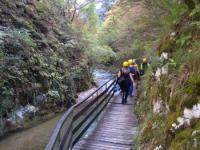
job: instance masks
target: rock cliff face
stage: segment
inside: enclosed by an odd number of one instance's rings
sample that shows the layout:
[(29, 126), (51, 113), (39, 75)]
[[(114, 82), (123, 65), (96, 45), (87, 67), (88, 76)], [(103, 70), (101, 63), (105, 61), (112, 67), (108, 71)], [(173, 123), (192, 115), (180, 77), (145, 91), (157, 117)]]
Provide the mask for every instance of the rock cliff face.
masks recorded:
[(184, 14), (180, 22), (178, 23), (172, 28), (170, 33), (163, 38), (158, 49), (160, 57), (154, 59), (142, 83), (142, 92), (136, 107), (136, 112), (137, 112), (142, 124), (138, 140), (137, 149), (160, 150), (197, 150), (200, 146), (200, 64), (200, 23), (200, 8), (198, 4), (195, 8)]
[(1, 0), (0, 3), (0, 119), (1, 117), (0, 126), (1, 134), (3, 134), (12, 128), (18, 126), (19, 121), (21, 125), (21, 119), (23, 114), (29, 120), (34, 116), (43, 116), (49, 113), (61, 110), (60, 108), (65, 108), (74, 103), (77, 91), (82, 91), (90, 86), (90, 76), (87, 57), (84, 53), (84, 43), (79, 32), (76, 32), (72, 25), (68, 23), (65, 17), (65, 14), (56, 0), (17, 0), (13, 1), (7, 0)]

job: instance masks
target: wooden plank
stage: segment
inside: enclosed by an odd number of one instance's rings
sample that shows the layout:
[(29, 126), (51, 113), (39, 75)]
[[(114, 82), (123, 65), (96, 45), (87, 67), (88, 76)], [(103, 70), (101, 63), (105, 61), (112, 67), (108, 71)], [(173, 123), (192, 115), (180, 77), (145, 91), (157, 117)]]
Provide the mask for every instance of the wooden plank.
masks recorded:
[(103, 117), (99, 122), (97, 126), (91, 134), (82, 138), (74, 147), (73, 150), (130, 150), (132, 146), (133, 142), (133, 137), (136, 136), (137, 132), (137, 128), (138, 124), (136, 116), (133, 113), (133, 109), (134, 99), (129, 97), (127, 105), (122, 105), (121, 102), (121, 97), (118, 93), (118, 95), (114, 96), (113, 100), (110, 105), (108, 109), (106, 111)]

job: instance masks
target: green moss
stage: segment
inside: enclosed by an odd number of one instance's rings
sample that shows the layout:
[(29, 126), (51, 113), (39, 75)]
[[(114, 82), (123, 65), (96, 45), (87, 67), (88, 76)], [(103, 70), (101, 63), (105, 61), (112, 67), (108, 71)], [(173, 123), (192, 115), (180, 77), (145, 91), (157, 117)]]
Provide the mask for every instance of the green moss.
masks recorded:
[(182, 96), (182, 105), (181, 103), (182, 108), (186, 108), (184, 107), (188, 108), (192, 108), (193, 106), (194, 105), (198, 103), (198, 99), (196, 97), (189, 95), (184, 94), (184, 96)]
[(158, 89), (159, 91), (158, 92), (162, 100), (167, 102), (168, 100), (169, 102), (170, 90), (171, 89), (169, 85), (170, 85), (170, 79), (168, 75), (162, 75), (161, 78), (161, 82), (158, 83)]
[(142, 139), (139, 139), (143, 142), (148, 142), (152, 140), (154, 136), (153, 131), (151, 127), (152, 126), (151, 123), (148, 123), (143, 132), (141, 137), (140, 138)]
[(200, 89), (199, 91), (200, 87), (200, 77), (198, 72), (194, 72), (186, 83), (186, 86), (185, 91), (189, 94), (196, 95), (200, 95)]
[(172, 143), (170, 147), (170, 150), (181, 150), (179, 149), (190, 150), (191, 148), (191, 140), (192, 130), (190, 129), (186, 129), (182, 131), (177, 134), (176, 134), (175, 138)]
[(166, 115), (160, 114), (156, 116), (153, 117), (155, 118), (151, 121), (154, 122), (153, 127), (153, 132), (155, 141), (156, 139), (157, 145), (163, 145), (165, 144), (165, 140), (167, 135), (165, 133), (166, 120), (166, 118), (167, 120)]
[(172, 96), (169, 101), (169, 107), (171, 111), (175, 112), (177, 107), (177, 106), (181, 104), (181, 99), (182, 95), (184, 92), (185, 91), (181, 88), (180, 88), (175, 91), (174, 92)]
[(160, 46), (159, 51), (160, 54), (164, 52), (172, 52), (174, 48), (174, 41), (167, 39), (168, 40), (164, 40)]
[(199, 73), (195, 72), (190, 76), (190, 77), (185, 84), (185, 87), (184, 92), (188, 94), (182, 94), (186, 96), (182, 96), (182, 106), (185, 107), (191, 108), (193, 105), (198, 103), (199, 101), (198, 97), (200, 94), (200, 78)]

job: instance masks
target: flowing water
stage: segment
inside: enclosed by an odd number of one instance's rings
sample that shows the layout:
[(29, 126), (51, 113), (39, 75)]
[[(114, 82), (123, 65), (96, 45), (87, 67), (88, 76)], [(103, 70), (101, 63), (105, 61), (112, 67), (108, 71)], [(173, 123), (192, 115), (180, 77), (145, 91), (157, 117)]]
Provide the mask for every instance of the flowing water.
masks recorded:
[[(0, 150), (44, 150), (45, 146), (47, 143), (52, 131), (60, 117), (61, 117), (61, 114), (53, 118), (36, 126), (14, 134), (8, 137), (1, 141), (0, 142)], [(99, 86), (101, 85), (110, 79), (112, 75), (110, 72), (100, 69), (99, 70), (95, 70), (93, 74), (95, 82), (96, 82), (97, 86)], [(84, 92), (79, 93), (77, 101), (81, 101), (85, 98), (95, 90), (96, 90), (96, 87), (93, 88), (88, 90)]]
[(101, 69), (97, 69), (95, 70), (94, 70), (93, 74), (95, 82), (97, 83), (97, 86), (99, 86), (103, 84), (109, 80), (112, 76), (112, 73), (108, 71)]

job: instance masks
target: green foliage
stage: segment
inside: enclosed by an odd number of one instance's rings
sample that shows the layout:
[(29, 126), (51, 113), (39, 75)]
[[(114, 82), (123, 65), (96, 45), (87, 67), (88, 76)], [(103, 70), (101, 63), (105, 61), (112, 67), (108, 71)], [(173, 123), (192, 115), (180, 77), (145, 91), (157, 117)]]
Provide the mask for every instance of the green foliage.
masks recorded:
[(149, 58), (151, 57), (151, 53), (150, 55), (147, 50), (143, 45), (137, 44), (136, 45), (132, 44), (134, 45), (130, 46), (131, 47), (122, 51), (119, 51), (117, 54), (117, 58), (116, 60), (118, 64), (125, 60), (127, 60), (131, 58), (135, 59), (139, 59), (137, 60), (141, 61), (142, 57), (147, 56), (145, 57)]
[(92, 33), (96, 32), (98, 23), (99, 23), (99, 18), (97, 14), (96, 13), (96, 6), (95, 2), (90, 3), (86, 8), (85, 6), (82, 10), (82, 12), (86, 14), (88, 21), (87, 27), (89, 31), (90, 32), (94, 32)]
[(114, 61), (116, 59), (116, 55), (109, 46), (103, 45), (105, 46), (97, 47), (98, 48), (94, 50), (94, 53), (95, 57), (93, 58), (97, 58), (97, 62), (104, 65), (109, 65), (109, 64), (111, 65)]
[(117, 29), (114, 25), (114, 23), (109, 23), (113, 21), (109, 20), (108, 21), (107, 25), (106, 22), (99, 28), (98, 33), (98, 37), (101, 44), (103, 45), (107, 44), (105, 45), (110, 45), (116, 41), (117, 37), (119, 37), (120, 32), (118, 28), (118, 31)]
[(1, 98), (0, 103), (0, 116), (4, 116), (8, 114), (8, 112), (12, 109), (13, 105), (12, 99), (13, 93), (13, 91), (8, 87), (8, 83), (5, 81), (0, 80), (0, 100)]
[(192, 133), (191, 129), (186, 129), (182, 131), (177, 134), (176, 135), (174, 141), (173, 141), (171, 146), (170, 147), (171, 150), (173, 149), (174, 150), (178, 150), (182, 149), (186, 150), (190, 150), (192, 145), (191, 144), (191, 137)]
[(21, 32), (17, 32), (17, 31), (13, 33), (13, 37), (16, 39), (24, 46), (36, 48), (38, 46), (36, 44), (30, 36), (30, 35), (27, 31)]
[(181, 18), (181, 16), (187, 9), (186, 5), (182, 3), (181, 3), (177, 0), (171, 1), (167, 0), (163, 0), (159, 2), (163, 3), (161, 4), (164, 8), (164, 9), (168, 10), (168, 15), (167, 15), (163, 17), (162, 16), (165, 25), (170, 26), (173, 24), (177, 23)]
[(101, 42), (99, 38), (99, 33), (98, 29), (99, 23), (99, 18), (96, 12), (96, 6), (95, 2), (91, 2), (87, 7), (85, 7), (81, 10), (86, 16), (88, 20), (86, 24), (83, 29), (84, 37), (85, 39), (88, 43), (86, 52), (89, 57), (90, 61), (94, 64), (109, 65), (111, 65), (116, 58), (116, 55), (108, 45)]
[(56, 0), (59, 4), (63, 5), (65, 2), (65, 0)]
[[(0, 15), (4, 25), (0, 26), (0, 118), (1, 116), (0, 125), (4, 131), (10, 130), (10, 127), (4, 125), (8, 118), (8, 114), (15, 111), (16, 106), (29, 104), (34, 105), (39, 105), (40, 108), (39, 113), (44, 111), (48, 113), (51, 113), (57, 109), (59, 102), (65, 109), (68, 102), (75, 100), (77, 90), (84, 90), (90, 86), (90, 80), (89, 71), (81, 68), (88, 68), (88, 58), (84, 52), (87, 47), (87, 42), (83, 40), (83, 34), (74, 25), (69, 23), (66, 19), (67, 14), (63, 14), (64, 0), (40, 1), (31, 1), (30, 5), (22, 3), (18, 0), (16, 1), (0, 1), (1, 14), (9, 14), (7, 15)], [(78, 78), (79, 86), (75, 86), (76, 78)], [(45, 107), (40, 107), (42, 104)], [(81, 69), (77, 71), (76, 68)]]
[[(193, 9), (189, 15), (191, 17), (193, 17), (198, 23), (198, 21), (200, 17), (200, 4), (197, 5), (196, 4), (194, 9)], [(194, 21), (194, 23), (195, 23), (195, 22)]]
[(199, 95), (200, 97), (200, 90), (199, 92), (200, 86), (200, 79), (199, 72), (194, 72), (186, 83), (186, 88), (185, 89), (186, 93), (193, 95)]
[(181, 47), (185, 46), (185, 44), (188, 45), (188, 41), (190, 40), (192, 36), (189, 34), (190, 35), (186, 35), (179, 38), (181, 39), (177, 40), (177, 44), (180, 44)]
[(160, 55), (162, 52), (168, 52), (173, 51), (174, 43), (174, 41), (170, 40), (164, 40), (166, 41), (162, 41), (159, 51)]
[(60, 96), (58, 91), (55, 91), (51, 90), (49, 91), (48, 92), (48, 99), (52, 101), (57, 101), (61, 100)]

